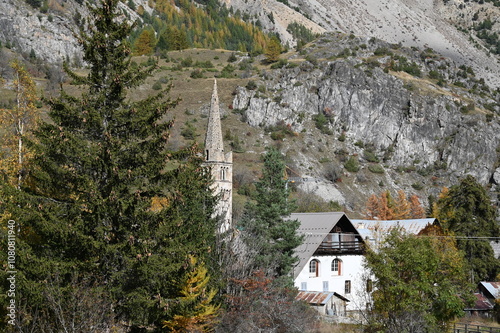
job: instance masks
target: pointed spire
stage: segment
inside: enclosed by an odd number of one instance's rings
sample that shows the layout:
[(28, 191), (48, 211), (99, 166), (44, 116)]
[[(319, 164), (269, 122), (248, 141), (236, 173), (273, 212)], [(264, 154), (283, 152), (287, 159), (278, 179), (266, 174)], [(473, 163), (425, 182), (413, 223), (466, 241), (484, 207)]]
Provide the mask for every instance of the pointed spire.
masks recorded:
[(210, 161), (224, 161), (224, 150), (221, 126), (220, 117), (219, 104), (219, 100), (217, 90), (217, 83), (214, 78), (214, 86), (211, 101), (211, 103), (208, 120), (207, 131), (205, 141), (205, 160)]

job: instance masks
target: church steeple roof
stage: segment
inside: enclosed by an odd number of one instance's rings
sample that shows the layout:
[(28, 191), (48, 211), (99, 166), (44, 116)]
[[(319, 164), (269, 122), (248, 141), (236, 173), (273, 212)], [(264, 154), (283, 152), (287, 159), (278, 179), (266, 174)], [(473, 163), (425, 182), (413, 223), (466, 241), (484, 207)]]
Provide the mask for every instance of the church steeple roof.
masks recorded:
[(212, 95), (210, 108), (208, 120), (207, 131), (205, 139), (205, 159), (208, 161), (224, 161), (224, 150), (223, 141), (220, 118), (219, 104), (219, 100), (217, 90), (217, 82), (218, 81), (214, 80), (214, 86)]

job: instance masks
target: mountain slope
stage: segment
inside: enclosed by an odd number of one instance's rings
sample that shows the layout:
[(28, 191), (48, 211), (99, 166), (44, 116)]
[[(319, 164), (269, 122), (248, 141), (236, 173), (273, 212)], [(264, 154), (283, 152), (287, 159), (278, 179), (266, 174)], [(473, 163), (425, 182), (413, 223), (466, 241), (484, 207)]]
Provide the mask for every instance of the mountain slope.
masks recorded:
[[(417, 194), (426, 203), (429, 196), (437, 196), (443, 187), (452, 185), (463, 175), (472, 174), (483, 184), (489, 184), (493, 199), (497, 201), (496, 193), (500, 190), (500, 132), (498, 94), (482, 85), (483, 92), (463, 88), (476, 85), (481, 81), (470, 75), (465, 79), (462, 75), (468, 71), (457, 68), (454, 62), (439, 55), (416, 49), (404, 48), (376, 40), (339, 34), (325, 34), (306, 50), (308, 61), (301, 61), (292, 55), (289, 63), (279, 70), (267, 72), (256, 82), (258, 89), (238, 88), (232, 106), (240, 112), (251, 126), (263, 128), (270, 136), (277, 126), (287, 127), (298, 136), (285, 136), (281, 145), (291, 160), (290, 165), (302, 175), (313, 178), (315, 182), (304, 182), (298, 186), (315, 192), (327, 200), (336, 200), (359, 213), (369, 195), (384, 190), (400, 190)], [(351, 158), (359, 164), (359, 170), (353, 170), (346, 164)], [(333, 167), (335, 176), (331, 176)]]
[[(310, 20), (327, 31), (338, 31), (363, 36), (375, 37), (391, 43), (400, 43), (405, 46), (429, 47), (461, 64), (466, 64), (473, 67), (477, 74), (495, 87), (500, 87), (500, 67), (498, 55), (489, 55), (487, 50), (481, 44), (480, 40), (472, 34), (461, 31), (457, 28), (467, 28), (473, 25), (472, 17), (476, 12), (480, 13), (480, 17), (489, 17), (494, 21), (493, 30), (500, 31), (500, 22), (495, 24), (500, 16), (500, 8), (490, 3), (481, 4), (473, 2), (465, 2), (461, 0), (448, 0), (446, 4), (441, 0), (382, 0), (378, 1), (360, 0), (286, 0), (290, 7), (299, 9), (304, 21), (310, 21), (303, 16), (310, 17)], [(272, 12), (275, 23), (264, 26), (271, 30), (279, 32), (287, 28), (279, 25), (283, 22), (287, 24), (291, 20), (289, 11), (280, 10), (284, 4), (275, 0), (256, 1), (226, 0), (227, 4), (237, 9), (255, 14), (257, 10), (255, 3), (261, 4), (261, 12)], [(288, 40), (290, 36), (284, 35), (283, 39)]]

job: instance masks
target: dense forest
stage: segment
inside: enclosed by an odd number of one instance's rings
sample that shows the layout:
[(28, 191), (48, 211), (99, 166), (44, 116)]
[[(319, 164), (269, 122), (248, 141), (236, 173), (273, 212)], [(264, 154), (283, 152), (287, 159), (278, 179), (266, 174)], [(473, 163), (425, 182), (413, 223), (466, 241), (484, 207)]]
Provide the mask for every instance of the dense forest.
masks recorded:
[(268, 38), (258, 27), (258, 21), (256, 25), (244, 22), (239, 15), (235, 15), (224, 6), (220, 5), (217, 1), (207, 1), (204, 5), (187, 0), (172, 1), (168, 0), (157, 0), (154, 5), (156, 9), (151, 15), (141, 7), (137, 8), (131, 3), (132, 9), (136, 10), (142, 18), (142, 22), (132, 35), (131, 39), (137, 55), (150, 54), (155, 50), (178, 50), (186, 48), (217, 48), (247, 52), (255, 54), (262, 53)]

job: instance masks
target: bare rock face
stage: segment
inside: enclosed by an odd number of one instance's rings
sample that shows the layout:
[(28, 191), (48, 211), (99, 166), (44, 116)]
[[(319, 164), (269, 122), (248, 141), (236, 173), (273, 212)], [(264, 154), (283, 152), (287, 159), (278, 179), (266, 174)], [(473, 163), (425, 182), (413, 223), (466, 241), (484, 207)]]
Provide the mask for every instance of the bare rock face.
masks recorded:
[[(334, 155), (329, 153), (342, 149), (363, 161), (363, 150), (360, 146), (369, 146), (386, 171), (384, 182), (394, 185), (395, 189), (401, 188), (403, 184), (395, 179), (403, 177), (406, 184), (430, 184), (423, 189), (426, 194), (438, 194), (442, 187), (455, 184), (457, 179), (468, 174), (475, 176), (482, 184), (500, 184), (500, 169), (498, 169), (500, 140), (500, 126), (497, 114), (488, 116), (478, 107), (470, 112), (463, 109), (471, 96), (460, 96), (446, 88), (413, 90), (398, 76), (385, 73), (380, 67), (367, 71), (357, 67), (355, 59), (348, 60), (322, 61), (316, 66), (304, 61), (300, 66), (265, 74), (264, 80), (260, 81), (267, 89), (248, 90), (242, 87), (238, 88), (233, 103), (233, 108), (245, 111), (247, 121), (250, 125), (264, 127), (282, 123), (292, 127), (298, 133), (314, 133), (309, 136), (327, 141), (328, 151), (323, 154), (334, 160)], [(321, 113), (329, 119), (327, 125), (328, 135), (318, 133), (314, 120)], [(441, 175), (442, 183), (432, 188), (431, 175)], [(402, 177), (393, 170), (415, 170), (412, 175), (403, 171)], [(378, 192), (381, 188), (372, 188), (372, 192)], [(343, 135), (342, 143), (338, 138)]]
[(53, 63), (57, 63), (67, 59), (74, 60), (81, 58), (80, 51), (75, 39), (71, 30), (75, 26), (68, 17), (68, 12), (57, 11), (49, 12), (45, 14), (40, 13), (32, 8), (23, 1), (17, 0), (5, 0), (0, 3), (0, 39), (4, 45), (9, 44), (17, 51), (28, 55), (33, 52), (37, 58)]
[[(74, 0), (55, 0), (50, 2), (50, 6), (45, 14), (38, 9), (34, 9), (23, 0), (1, 0), (0, 5), (0, 41), (3, 45), (7, 45), (26, 56), (33, 55), (38, 59), (54, 64), (59, 63), (65, 60), (77, 64), (81, 64), (82, 56), (81, 49), (73, 33), (79, 31), (78, 27), (89, 14), (85, 5), (80, 5)], [(125, 4), (120, 3), (120, 9), (133, 21), (141, 18)], [(136, 5), (142, 5), (147, 12), (153, 11), (148, 5), (146, 0), (135, 0)]]

